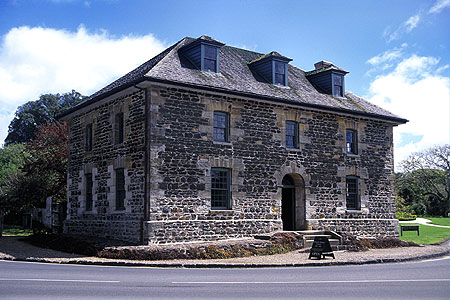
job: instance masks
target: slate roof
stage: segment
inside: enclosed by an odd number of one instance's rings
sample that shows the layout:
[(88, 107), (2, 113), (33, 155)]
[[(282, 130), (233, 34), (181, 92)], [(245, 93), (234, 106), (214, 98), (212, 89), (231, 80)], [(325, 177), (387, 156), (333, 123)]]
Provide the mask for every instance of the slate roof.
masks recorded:
[[(324, 94), (316, 90), (306, 77), (304, 70), (289, 64), (288, 71), (288, 87), (280, 86), (263, 81), (250, 70), (249, 63), (262, 57), (264, 54), (224, 45), (220, 49), (220, 73), (207, 72), (201, 71), (185, 63), (178, 50), (184, 46), (195, 41), (197, 39), (186, 37), (150, 60), (135, 69), (92, 95), (85, 101), (61, 115), (66, 115), (82, 107), (143, 80), (171, 83), (202, 88), (213, 91), (227, 92), (236, 95), (242, 95), (305, 106), (334, 111), (374, 117), (393, 121), (397, 123), (403, 123), (407, 121), (347, 91), (344, 98), (339, 98)], [(203, 35), (200, 39), (213, 39)]]

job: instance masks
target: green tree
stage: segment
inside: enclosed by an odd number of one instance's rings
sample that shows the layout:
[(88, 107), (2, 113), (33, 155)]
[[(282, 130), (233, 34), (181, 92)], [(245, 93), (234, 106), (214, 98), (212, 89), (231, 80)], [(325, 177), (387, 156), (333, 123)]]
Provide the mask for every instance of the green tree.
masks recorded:
[(67, 109), (81, 102), (86, 97), (73, 90), (69, 93), (59, 94), (47, 94), (41, 95), (39, 99), (35, 101), (30, 101), (18, 107), (16, 111), (14, 119), (10, 123), (8, 130), (8, 134), (5, 140), (5, 144), (7, 145), (15, 143), (26, 143), (32, 141), (36, 132), (42, 124), (55, 122), (58, 114)]
[(13, 208), (13, 203), (9, 201), (10, 197), (10, 192), (11, 184), (20, 173), (28, 154), (25, 150), (25, 145), (21, 144), (13, 144), (0, 148), (0, 238), (3, 224), (3, 215), (6, 210)]
[(0, 148), (0, 202), (1, 206), (5, 207), (8, 196), (11, 181), (21, 173), (21, 169), (24, 165), (26, 159), (30, 156), (25, 150), (25, 145), (21, 144), (12, 144)]
[(67, 127), (65, 123), (54, 122), (45, 124), (40, 126), (33, 141), (27, 144), (25, 149), (29, 156), (27, 156), (21, 170), (17, 175), (12, 177), (9, 183), (9, 189), (8, 200), (13, 203), (16, 209), (21, 210), (44, 205), (46, 198), (51, 196), (57, 202), (62, 202), (66, 200), (66, 177), (67, 155)]
[(421, 152), (414, 153), (407, 159), (401, 162), (402, 173), (397, 174), (396, 187), (398, 195), (402, 197), (415, 213), (420, 215), (447, 216), (450, 204), (449, 197), (449, 162), (450, 148), (448, 144), (441, 146), (436, 146)]

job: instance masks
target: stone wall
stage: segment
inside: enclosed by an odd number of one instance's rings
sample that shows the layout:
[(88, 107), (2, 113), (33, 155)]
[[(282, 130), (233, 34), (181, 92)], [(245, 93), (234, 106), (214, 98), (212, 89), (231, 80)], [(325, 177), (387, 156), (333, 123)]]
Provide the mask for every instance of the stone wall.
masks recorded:
[[(151, 174), (150, 197), (150, 219), (147, 223), (149, 242), (176, 242), (233, 238), (282, 229), (281, 212), (281, 180), (287, 174), (299, 175), (303, 179), (304, 203), (307, 224), (314, 229), (322, 229), (328, 226), (332, 230), (351, 232), (365, 237), (381, 235), (397, 236), (393, 190), (392, 125), (378, 121), (340, 116), (329, 113), (316, 112), (270, 103), (211, 94), (176, 88), (153, 86), (151, 94), (150, 123)], [(215, 167), (222, 167), (231, 169), (232, 209), (225, 211), (212, 210), (210, 203), (210, 170)], [(213, 111), (222, 111), (230, 113), (230, 142), (213, 142)], [(361, 209), (356, 211), (346, 209), (346, 175), (354, 175), (360, 177)], [(300, 149), (286, 149), (285, 140), (285, 120), (298, 121), (300, 138)], [(345, 148), (345, 129), (354, 129), (358, 131), (358, 155), (347, 155)]]
[[(68, 216), (65, 226), (68, 233), (92, 235), (137, 242), (144, 236), (144, 243), (165, 243), (215, 240), (246, 237), (258, 234), (282, 230), (281, 210), (283, 177), (288, 174), (294, 179), (297, 198), (296, 208), (298, 229), (324, 229), (355, 234), (364, 237), (373, 237), (383, 235), (398, 236), (393, 187), (392, 125), (386, 122), (307, 110), (285, 105), (164, 86), (151, 86), (146, 90), (128, 94), (79, 113), (69, 121)], [(217, 167), (231, 169), (231, 210), (211, 210), (211, 169)], [(213, 111), (227, 112), (230, 116), (230, 142), (213, 142)], [(349, 174), (360, 178), (361, 210), (346, 209), (346, 178)], [(125, 210), (118, 210), (115, 206), (116, 184), (115, 171), (118, 167), (125, 170)], [(300, 141), (298, 149), (285, 148), (285, 125), (286, 121), (298, 121)], [(118, 145), (114, 144), (114, 115), (122, 111), (125, 121), (125, 141)], [(345, 134), (346, 128), (358, 131), (358, 155), (346, 154)], [(93, 211), (86, 210), (86, 176), (90, 172), (93, 178)], [(93, 151), (85, 152), (85, 127), (92, 123), (94, 140)], [(145, 127), (147, 123), (148, 161), (145, 166)], [(146, 192), (149, 204), (147, 221), (144, 212)], [(145, 95), (150, 105), (146, 121)], [(145, 179), (149, 189), (145, 192)]]
[[(145, 93), (141, 91), (119, 98), (77, 115), (70, 120), (68, 178), (68, 215), (65, 224), (65, 231), (72, 234), (82, 234), (138, 242), (141, 238), (142, 223), (144, 214), (144, 172), (145, 100)], [(126, 194), (125, 205), (125, 210), (117, 210), (115, 206), (116, 184), (115, 171), (118, 167), (124, 169)], [(114, 138), (115, 115), (121, 111), (124, 115), (124, 143), (115, 145)], [(93, 180), (93, 208), (91, 212), (86, 209), (86, 186), (85, 177), (86, 173), (91, 173)], [(86, 124), (92, 124), (94, 141), (92, 151), (86, 152), (85, 147)]]

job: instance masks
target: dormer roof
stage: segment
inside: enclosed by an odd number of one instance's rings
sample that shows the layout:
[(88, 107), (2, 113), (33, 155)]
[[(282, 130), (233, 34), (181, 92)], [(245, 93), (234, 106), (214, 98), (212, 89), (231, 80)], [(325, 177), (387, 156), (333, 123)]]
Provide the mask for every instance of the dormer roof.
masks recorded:
[(311, 71), (305, 72), (305, 76), (309, 76), (321, 73), (326, 71), (333, 70), (343, 73), (344, 75), (348, 73), (350, 73), (349, 72), (345, 70), (334, 65), (333, 63), (325, 61), (322, 60), (314, 64), (315, 68), (315, 69)]
[(272, 51), (272, 52), (262, 55), (259, 57), (253, 60), (248, 63), (249, 65), (268, 59), (276, 58), (277, 59), (288, 62), (292, 61), (292, 59), (282, 55), (279, 53), (275, 51)]

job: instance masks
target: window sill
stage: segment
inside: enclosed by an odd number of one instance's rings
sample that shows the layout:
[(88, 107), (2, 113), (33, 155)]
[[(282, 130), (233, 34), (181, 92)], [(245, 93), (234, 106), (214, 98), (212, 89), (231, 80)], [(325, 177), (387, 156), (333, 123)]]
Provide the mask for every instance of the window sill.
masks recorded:
[(213, 144), (221, 145), (232, 146), (232, 143), (231, 142), (227, 142), (213, 141)]
[(280, 88), (286, 89), (290, 89), (290, 86), (287, 86), (279, 84), (273, 84), (273, 86)]
[(365, 212), (361, 209), (352, 209), (346, 208), (346, 212), (349, 213), (363, 213)]
[(346, 153), (346, 156), (355, 158), (359, 158), (361, 156), (358, 154)]
[(124, 142), (116, 144), (114, 144), (114, 148), (118, 148), (124, 146)]
[(217, 213), (231, 213), (235, 211), (232, 209), (210, 209), (210, 213), (214, 212)]
[(85, 210), (83, 213), (83, 214), (88, 215), (93, 215), (98, 213), (93, 209), (93, 210)]
[(295, 148), (285, 147), (286, 150), (293, 152), (301, 152), (301, 149), (299, 148)]
[(124, 209), (120, 210), (114, 210), (110, 213), (113, 214), (117, 215), (121, 214), (125, 214), (126, 212), (126, 210)]

